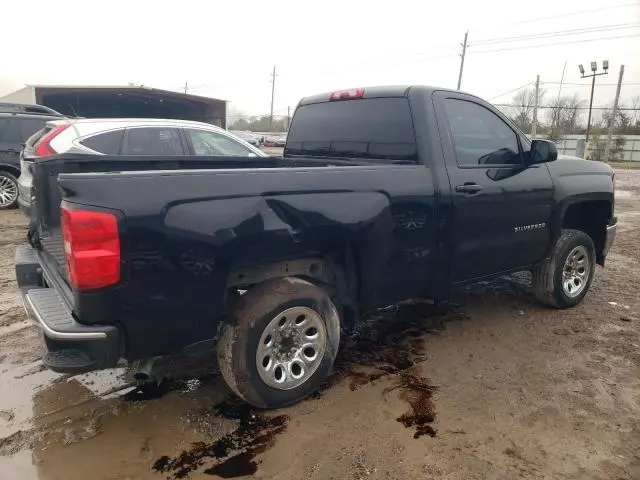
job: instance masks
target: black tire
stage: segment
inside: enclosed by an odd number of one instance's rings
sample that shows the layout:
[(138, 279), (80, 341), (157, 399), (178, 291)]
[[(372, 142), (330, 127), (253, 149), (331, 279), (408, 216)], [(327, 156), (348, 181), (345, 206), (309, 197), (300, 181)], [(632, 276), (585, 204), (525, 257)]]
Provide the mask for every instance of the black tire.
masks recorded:
[[(549, 257), (545, 260), (532, 271), (532, 284), (535, 297), (544, 304), (560, 309), (572, 307), (580, 303), (589, 290), (596, 267), (595, 248), (591, 237), (583, 231), (570, 229), (563, 229)], [(577, 296), (568, 296), (563, 287), (563, 278), (565, 262), (575, 248), (580, 246), (584, 247), (587, 253), (589, 265), (589, 270), (584, 287)]]
[(3, 183), (6, 182), (13, 184), (13, 191), (15, 191), (15, 198), (11, 202), (7, 204), (3, 204), (1, 197), (0, 200), (0, 210), (7, 210), (16, 208), (18, 204), (18, 182), (16, 177), (12, 174), (6, 171), (0, 170), (0, 188), (2, 188)]
[[(261, 408), (279, 408), (296, 402), (308, 396), (318, 389), (331, 371), (338, 350), (340, 337), (340, 320), (336, 309), (328, 294), (321, 288), (305, 280), (290, 277), (267, 281), (254, 287), (238, 298), (229, 321), (223, 325), (217, 348), (220, 368), (226, 383), (241, 398), (252, 405)], [(325, 328), (326, 334), (326, 344), (324, 353), (315, 370), (300, 386), (286, 390), (274, 388), (263, 381), (258, 372), (256, 364), (256, 355), (261, 336), (271, 321), (286, 310), (295, 307), (305, 307), (311, 309), (318, 314)]]

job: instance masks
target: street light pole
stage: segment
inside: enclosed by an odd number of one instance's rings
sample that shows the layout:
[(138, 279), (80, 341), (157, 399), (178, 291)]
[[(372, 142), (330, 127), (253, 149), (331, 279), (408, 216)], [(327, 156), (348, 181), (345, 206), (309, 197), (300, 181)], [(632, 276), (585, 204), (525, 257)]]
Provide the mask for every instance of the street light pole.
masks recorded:
[[(582, 64), (579, 65), (579, 70), (581, 74), (581, 78), (587, 78), (592, 77), (592, 85), (590, 99), (588, 118), (585, 143), (588, 144), (590, 132), (593, 100), (595, 85), (595, 77), (598, 76), (608, 74), (609, 63), (606, 59), (603, 63), (603, 68), (604, 72), (597, 73), (597, 62), (593, 61), (590, 63), (592, 74), (588, 75), (585, 75), (585, 71)], [(585, 154), (587, 150), (587, 146), (585, 145)]]
[(591, 124), (592, 108), (594, 92), (596, 75), (592, 75), (592, 85), (590, 97), (590, 101), (588, 115), (588, 120), (586, 134), (586, 142), (587, 144), (589, 140), (590, 128)]

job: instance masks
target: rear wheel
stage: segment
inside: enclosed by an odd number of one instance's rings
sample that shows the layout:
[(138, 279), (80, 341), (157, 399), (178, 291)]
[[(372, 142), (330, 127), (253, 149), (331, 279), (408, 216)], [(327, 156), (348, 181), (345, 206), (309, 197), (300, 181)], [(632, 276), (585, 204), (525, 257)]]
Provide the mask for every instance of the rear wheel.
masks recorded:
[(0, 210), (11, 209), (17, 207), (18, 193), (18, 183), (15, 176), (5, 171), (0, 171)]
[(237, 300), (231, 320), (224, 325), (218, 345), (218, 355), (221, 371), (226, 382), (236, 394), (252, 405), (264, 408), (276, 408), (296, 402), (314, 392), (322, 383), (330, 371), (338, 349), (340, 333), (340, 324), (337, 311), (332, 301), (323, 289), (305, 280), (291, 277), (267, 281), (251, 289)]
[(537, 299), (546, 304), (558, 308), (567, 308), (577, 305), (584, 298), (590, 287), (595, 270), (595, 249), (591, 236), (579, 230), (563, 229), (561, 234), (552, 252), (551, 256), (533, 270), (532, 275), (534, 293)]

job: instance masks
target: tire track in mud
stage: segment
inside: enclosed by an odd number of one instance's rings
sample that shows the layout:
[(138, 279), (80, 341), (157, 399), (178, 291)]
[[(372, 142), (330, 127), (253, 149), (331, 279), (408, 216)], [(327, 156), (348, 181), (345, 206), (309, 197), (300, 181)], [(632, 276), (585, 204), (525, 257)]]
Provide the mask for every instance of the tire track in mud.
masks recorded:
[[(409, 409), (397, 417), (398, 422), (414, 431), (413, 438), (417, 439), (424, 435), (434, 437), (437, 433), (432, 425), (436, 416), (432, 397), (437, 389), (427, 378), (419, 375), (418, 365), (426, 360), (424, 336), (428, 334), (438, 334), (448, 321), (467, 318), (459, 307), (450, 306), (444, 309), (431, 303), (407, 303), (378, 311), (362, 322), (356, 332), (343, 340), (335, 363), (334, 372), (317, 393), (312, 395), (310, 401), (323, 396), (322, 392), (343, 381), (349, 381), (349, 390), (354, 391), (387, 376), (397, 382), (383, 391), (383, 395), (399, 390), (399, 398), (407, 403)], [(233, 431), (209, 443), (199, 441), (175, 457), (161, 456), (152, 464), (152, 470), (172, 480), (188, 478), (191, 474), (204, 468), (203, 473), (228, 478), (251, 475), (257, 472), (259, 462), (256, 457), (274, 445), (277, 436), (287, 429), (288, 415), (266, 413), (243, 402), (235, 397), (213, 406), (213, 415), (237, 421), (238, 425)]]

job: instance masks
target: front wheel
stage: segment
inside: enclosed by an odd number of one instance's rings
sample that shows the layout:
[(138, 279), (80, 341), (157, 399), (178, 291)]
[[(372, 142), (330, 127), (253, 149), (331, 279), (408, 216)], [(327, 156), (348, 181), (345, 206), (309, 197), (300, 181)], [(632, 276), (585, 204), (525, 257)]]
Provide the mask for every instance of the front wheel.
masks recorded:
[(223, 326), (218, 345), (218, 356), (221, 372), (227, 384), (240, 397), (252, 405), (263, 408), (276, 408), (297, 402), (317, 390), (330, 372), (338, 350), (340, 335), (340, 323), (338, 313), (331, 299), (323, 289), (305, 280), (288, 277), (267, 281), (253, 288), (238, 298), (230, 321)]
[(17, 207), (18, 195), (18, 183), (16, 177), (5, 171), (0, 171), (0, 210), (11, 209)]
[(582, 300), (589, 290), (595, 271), (595, 248), (591, 237), (583, 231), (570, 229), (563, 229), (550, 256), (533, 270), (532, 277), (534, 295), (541, 302), (556, 308), (567, 308), (577, 305)]

